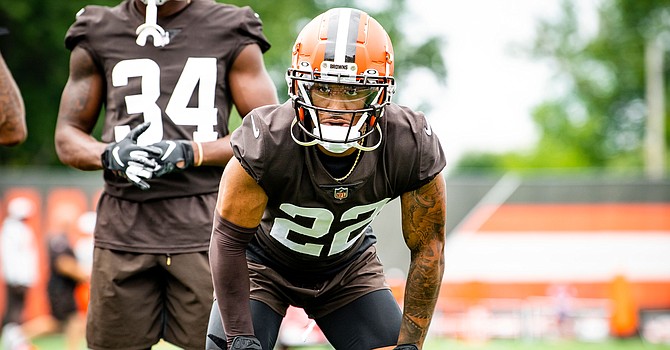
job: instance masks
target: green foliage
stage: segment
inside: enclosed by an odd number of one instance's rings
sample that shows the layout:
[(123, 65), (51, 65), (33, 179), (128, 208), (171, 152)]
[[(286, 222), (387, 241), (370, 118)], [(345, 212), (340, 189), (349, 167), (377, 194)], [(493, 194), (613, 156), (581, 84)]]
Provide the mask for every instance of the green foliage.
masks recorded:
[[(0, 50), (21, 90), (26, 108), (28, 131), (28, 138), (24, 144), (11, 148), (0, 148), (0, 164), (4, 166), (39, 165), (60, 165), (55, 153), (53, 137), (61, 92), (67, 78), (69, 54), (64, 46), (64, 34), (74, 20), (76, 12), (88, 3), (80, 0), (56, 1), (22, 0), (0, 2), (0, 23), (10, 30), (10, 34), (0, 38)], [(116, 1), (98, 1), (99, 4), (112, 4)]]
[(472, 152), (470, 153), (466, 153), (459, 162), (457, 167), (451, 171), (450, 175), (466, 175), (470, 173), (493, 172), (506, 168), (503, 158), (501, 156), (491, 153)]
[[(26, 107), (29, 134), (26, 143), (17, 147), (0, 149), (0, 165), (16, 167), (31, 165), (61, 165), (55, 153), (53, 136), (61, 93), (67, 79), (69, 54), (63, 43), (65, 33), (74, 20), (76, 12), (84, 6), (90, 4), (114, 6), (121, 0), (76, 0), (58, 1), (22, 0), (0, 2), (0, 25), (10, 29), (11, 35), (0, 37), (0, 49), (22, 92)], [(388, 0), (382, 9), (368, 8), (367, 1), (331, 0), (297, 0), (289, 2), (279, 1), (236, 0), (226, 2), (239, 6), (250, 6), (259, 14), (264, 24), (264, 31), (273, 47), (264, 55), (265, 62), (276, 86), (281, 101), (288, 97), (284, 75), (290, 63), (291, 48), (299, 31), (310, 19), (332, 7), (357, 7), (367, 11), (386, 28), (393, 41), (396, 55), (396, 76), (399, 83), (412, 69), (427, 67), (436, 74), (438, 80), (444, 82), (446, 78), (446, 69), (440, 51), (442, 44), (438, 37), (427, 37), (424, 42), (410, 43), (405, 37), (405, 0)]]
[[(424, 41), (417, 43), (411, 43), (405, 35), (406, 31), (411, 27), (410, 18), (406, 17), (407, 9), (405, 0), (388, 0), (382, 8), (375, 8), (368, 6), (366, 1), (338, 0), (297, 0), (287, 3), (263, 1), (233, 0), (227, 2), (239, 6), (250, 6), (258, 13), (264, 24), (264, 32), (273, 47), (265, 55), (266, 65), (278, 89), (280, 100), (287, 97), (287, 89), (284, 76), (290, 64), (291, 50), (296, 38), (302, 27), (319, 14), (331, 8), (338, 7), (351, 7), (358, 8), (367, 12), (378, 21), (387, 31), (393, 42), (395, 54), (395, 77), (400, 83), (413, 69), (424, 68), (429, 68), (435, 75), (439, 82), (446, 83), (446, 67), (440, 51), (443, 46), (442, 38), (438, 37), (427, 37)], [(398, 94), (402, 94), (401, 87)]]
[[(518, 164), (510, 164), (499, 161), (495, 163), (518, 168), (587, 167), (609, 169), (641, 169), (643, 162), (643, 142), (646, 114), (645, 89), (645, 44), (650, 39), (668, 31), (667, 23), (670, 17), (670, 0), (644, 1), (610, 0), (602, 2), (599, 11), (599, 25), (597, 33), (592, 38), (584, 38), (578, 24), (576, 9), (574, 0), (563, 2), (562, 18), (555, 22), (542, 22), (538, 24), (537, 37), (529, 51), (535, 58), (547, 60), (557, 68), (557, 80), (566, 85), (563, 94), (543, 103), (534, 110), (533, 117), (541, 135), (535, 149)], [(666, 85), (666, 101), (669, 97), (670, 66), (666, 61), (664, 74)], [(670, 128), (666, 130), (666, 144), (670, 144)], [(669, 126), (667, 109), (670, 105), (666, 103), (666, 128)], [(508, 155), (496, 155), (504, 159)], [(464, 159), (462, 164), (467, 164), (469, 160)]]

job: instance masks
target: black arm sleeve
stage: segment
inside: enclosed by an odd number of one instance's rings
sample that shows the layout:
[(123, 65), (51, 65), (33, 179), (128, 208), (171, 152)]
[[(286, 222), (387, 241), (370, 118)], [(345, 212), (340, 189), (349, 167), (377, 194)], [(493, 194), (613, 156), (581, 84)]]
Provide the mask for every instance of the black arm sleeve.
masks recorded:
[(249, 275), (245, 251), (248, 244), (256, 233), (256, 228), (246, 228), (238, 226), (215, 214), (215, 218), (210, 246), (210, 254), (209, 258), (212, 272), (213, 283), (218, 306), (227, 338), (231, 340), (236, 336), (243, 335), (247, 336), (254, 335), (251, 313), (249, 307), (249, 292), (250, 288)]

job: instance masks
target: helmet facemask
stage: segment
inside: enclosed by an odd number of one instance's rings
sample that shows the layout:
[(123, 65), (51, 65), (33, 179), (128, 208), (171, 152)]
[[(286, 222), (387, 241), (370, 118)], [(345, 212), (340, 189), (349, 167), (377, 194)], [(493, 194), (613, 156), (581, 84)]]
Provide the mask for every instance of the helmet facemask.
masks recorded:
[[(378, 143), (370, 147), (366, 147), (363, 143), (364, 138), (370, 135), (376, 130), (380, 132), (378, 122), (383, 115), (384, 108), (389, 102), (394, 89), (393, 77), (379, 77), (374, 70), (366, 71), (366, 74), (350, 76), (339, 74), (314, 73), (306, 61), (302, 66), (307, 69), (294, 70), (290, 69), (287, 75), (290, 87), (289, 92), (293, 100), (297, 118), (295, 122), (311, 141), (300, 141), (293, 137), (296, 142), (304, 146), (319, 144), (332, 153), (342, 153), (351, 148), (355, 148), (366, 151), (371, 151), (378, 147), (381, 141), (381, 136)], [(350, 71), (355, 70), (355, 64), (349, 64), (354, 66)], [(328, 107), (334, 105), (339, 108)]]

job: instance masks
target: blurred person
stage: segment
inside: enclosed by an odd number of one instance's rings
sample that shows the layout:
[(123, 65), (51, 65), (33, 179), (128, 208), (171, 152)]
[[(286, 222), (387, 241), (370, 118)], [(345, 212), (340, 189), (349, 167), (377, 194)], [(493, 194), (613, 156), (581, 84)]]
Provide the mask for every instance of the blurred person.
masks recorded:
[(87, 263), (79, 260), (74, 249), (78, 244), (80, 234), (91, 235), (93, 231), (95, 222), (90, 222), (91, 213), (87, 212), (78, 217), (73, 217), (62, 210), (58, 212), (62, 215), (57, 229), (49, 234), (48, 245), (49, 267), (49, 278), (47, 286), (47, 293), (51, 311), (49, 315), (39, 317), (24, 324), (22, 329), (26, 337), (31, 340), (43, 335), (59, 332), (65, 333), (65, 349), (70, 350), (80, 349), (85, 333), (85, 315), (80, 311), (76, 298), (76, 290), (79, 286), (88, 282), (92, 267)]
[(32, 201), (23, 197), (19, 197), (9, 200), (7, 207), (7, 216), (4, 220), (0, 234), (0, 256), (3, 276), (6, 287), (6, 304), (2, 322), (2, 343), (5, 348), (10, 350), (27, 348), (27, 341), (20, 326), (24, 321), (23, 317), (24, 313), (26, 296), (30, 288), (34, 286), (38, 278), (38, 255), (35, 234), (32, 228), (25, 222), (36, 212)]
[[(81, 10), (65, 37), (65, 45), (71, 51), (69, 77), (62, 94), (55, 135), (57, 153), (63, 163), (82, 170), (104, 170), (105, 187), (97, 206), (93, 268), (87, 323), (87, 346), (92, 349), (147, 349), (162, 339), (184, 349), (203, 349), (209, 312), (214, 297), (208, 258), (208, 249), (218, 183), (225, 165), (232, 155), (229, 139), (228, 121), (232, 106), (243, 116), (256, 107), (277, 102), (276, 90), (264, 66), (263, 54), (270, 46), (263, 33), (261, 19), (248, 7), (241, 8), (208, 0), (126, 0), (114, 7), (88, 6)], [(104, 115), (101, 142), (90, 136), (104, 105)]]
[(82, 214), (79, 217), (77, 221), (77, 228), (81, 235), (75, 239), (74, 250), (74, 254), (78, 262), (85, 270), (90, 272), (92, 270), (93, 262), (93, 251), (94, 247), (93, 236), (95, 225), (97, 215), (95, 211), (89, 211)]
[[(27, 130), (25, 116), (25, 107), (21, 93), (1, 53), (0, 54), (0, 145), (7, 146), (13, 146), (22, 143), (27, 138)], [(0, 36), (8, 33), (7, 28), (0, 28)]]
[(573, 336), (572, 328), (573, 324), (571, 321), (574, 304), (573, 306), (574, 301), (577, 296), (577, 291), (575, 287), (567, 284), (559, 283), (550, 285), (547, 289), (547, 294), (551, 299), (558, 335), (562, 338), (569, 338)]
[[(440, 143), (423, 114), (390, 102), (396, 86), (393, 76), (394, 56), (391, 41), (383, 27), (365, 12), (348, 8), (336, 8), (319, 15), (303, 28), (292, 50), (292, 63), (286, 75), (291, 99), (284, 104), (262, 107), (251, 112), (230, 138), (235, 156), (227, 165), (221, 180), (210, 249), (210, 261), (216, 297), (208, 331), (208, 349), (274, 349), (279, 329), (289, 306), (301, 307), (313, 319), (335, 349), (419, 349), (423, 346), (433, 314), (443, 276), (446, 208), (445, 182), (441, 173), (446, 163)], [(383, 267), (376, 253), (376, 239), (370, 224), (386, 203), (397, 197), (401, 198), (403, 237), (412, 254), (401, 310), (386, 282)]]
[[(79, 264), (87, 271), (92, 271), (93, 266), (94, 244), (93, 235), (97, 213), (94, 211), (90, 211), (85, 213), (79, 218), (78, 223), (79, 230), (81, 234), (78, 238), (73, 248), (75, 256)], [(88, 304), (90, 293), (90, 281), (78, 285), (75, 291), (75, 297), (79, 309), (85, 313), (88, 309)]]

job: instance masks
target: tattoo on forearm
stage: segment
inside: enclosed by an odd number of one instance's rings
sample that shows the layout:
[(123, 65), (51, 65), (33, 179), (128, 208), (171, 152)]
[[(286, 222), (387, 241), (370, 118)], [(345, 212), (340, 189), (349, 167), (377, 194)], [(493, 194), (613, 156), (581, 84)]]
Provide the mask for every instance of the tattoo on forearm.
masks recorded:
[(404, 204), (403, 217), (403, 226), (405, 234), (411, 233), (411, 237), (404, 238), (418, 241), (407, 243), (418, 245), (424, 244), (433, 239), (436, 234), (441, 234), (444, 228), (445, 220), (444, 196), (441, 190), (435, 182), (432, 182), (427, 185), (415, 191), (405, 194), (408, 197), (403, 199), (409, 203)]
[(411, 250), (412, 257), (407, 280), (403, 320), (401, 335), (407, 341), (422, 343), (428, 330), (438, 296), (444, 267), (444, 230), (446, 215), (446, 201), (444, 191), (444, 186), (440, 179), (403, 196), (403, 232), (408, 246)]

